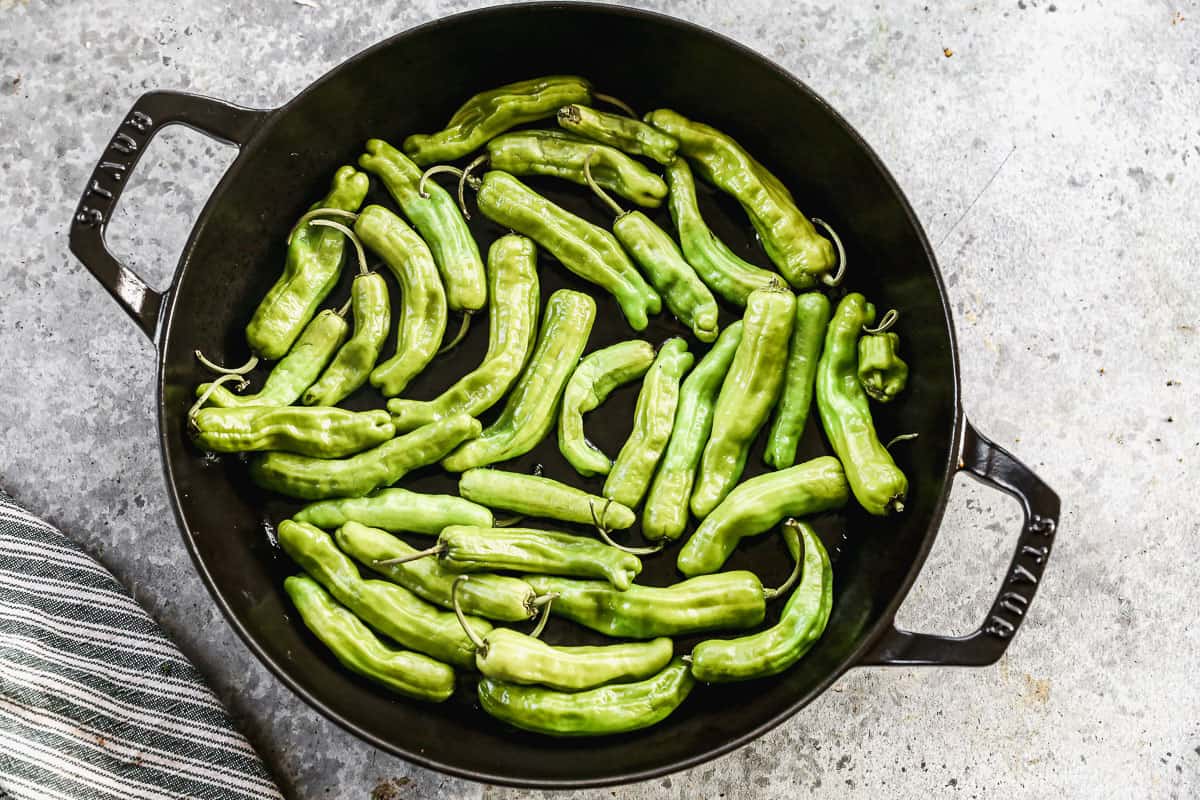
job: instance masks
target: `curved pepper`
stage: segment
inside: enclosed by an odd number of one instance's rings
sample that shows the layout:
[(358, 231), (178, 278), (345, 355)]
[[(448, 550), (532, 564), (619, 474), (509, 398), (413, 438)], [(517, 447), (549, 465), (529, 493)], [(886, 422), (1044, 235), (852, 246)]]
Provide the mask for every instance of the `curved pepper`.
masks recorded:
[[(287, 520), (278, 525), (278, 536), (281, 547), (301, 568), (324, 587), (333, 597), (366, 623), (403, 646), (419, 651), (456, 666), (469, 667), (474, 663), (474, 647), (470, 638), (453, 613), (440, 610), (398, 585), (387, 581), (362, 579), (355, 564), (338, 549), (329, 535), (312, 526)], [(474, 618), (467, 621), (477, 635), (485, 635), (492, 627), (486, 620)]]
[(867, 394), (873, 399), (882, 403), (888, 403), (906, 387), (908, 373), (908, 367), (899, 354), (899, 335), (892, 332), (863, 335), (859, 340), (858, 347), (859, 362), (857, 371), (860, 383)]
[(563, 692), (537, 687), (526, 687), (485, 679), (479, 681), (477, 690), (481, 708), (489, 714), (518, 728), (554, 736), (594, 736), (624, 733), (654, 725), (671, 714), (686, 698), (695, 683), (686, 664), (678, 658), (657, 675), (642, 681), (603, 687), (581, 692)]
[(636, 520), (634, 512), (624, 505), (544, 477), (487, 468), (475, 468), (464, 472), (459, 479), (459, 492), (463, 497), (489, 507), (507, 510), (521, 515), (586, 525), (598, 525), (608, 530), (622, 530), (631, 527)]
[(743, 306), (752, 291), (783, 285), (782, 279), (775, 273), (752, 264), (740, 258), (711, 231), (700, 212), (692, 173), (685, 159), (678, 158), (666, 168), (665, 175), (669, 188), (668, 208), (678, 233), (683, 254), (687, 262), (710, 289), (737, 306)]
[(647, 497), (643, 514), (643, 534), (648, 540), (679, 539), (686, 527), (696, 469), (711, 430), (715, 403), (719, 390), (741, 340), (743, 322), (739, 320), (725, 328), (715, 344), (683, 382), (670, 440)]
[(750, 445), (766, 421), (779, 395), (795, 313), (795, 297), (790, 291), (782, 289), (754, 291), (747, 302), (742, 338), (716, 401), (712, 431), (701, 460), (691, 503), (691, 510), (699, 519), (707, 516), (738, 482), (744, 469)]
[(493, 137), (515, 126), (554, 115), (559, 107), (572, 103), (591, 103), (591, 83), (577, 76), (546, 76), (509, 84), (472, 96), (454, 114), (443, 130), (433, 134), (414, 134), (404, 140), (403, 149), (418, 165), (425, 166), (439, 162), (456, 160), (480, 147)]
[(855, 499), (872, 515), (886, 515), (902, 511), (908, 487), (907, 479), (877, 436), (867, 397), (859, 381), (857, 342), (863, 327), (873, 324), (876, 310), (860, 293), (850, 293), (840, 302), (827, 329), (823, 353), (818, 364), (816, 383), (817, 406), (824, 430), (834, 451), (842, 462)]
[(811, 222), (798, 210), (790, 193), (777, 178), (751, 156), (731, 137), (709, 126), (688, 119), (673, 111), (662, 109), (646, 114), (645, 121), (680, 141), (679, 153), (695, 161), (698, 170), (704, 178), (736, 199), (747, 213), (769, 257), (787, 280), (796, 288), (811, 288), (820, 280), (829, 280), (837, 261), (832, 243), (818, 233)]
[(795, 462), (797, 447), (806, 425), (812, 402), (817, 364), (824, 340), (825, 331), (831, 315), (831, 304), (823, 294), (812, 292), (798, 295), (796, 302), (796, 317), (789, 347), (787, 364), (780, 398), (769, 434), (763, 461), (776, 469), (788, 468)]
[(670, 437), (674, 422), (681, 380), (694, 361), (694, 356), (688, 351), (686, 341), (676, 336), (663, 344), (654, 363), (646, 374), (636, 405), (633, 431), (618, 455), (603, 487), (603, 495), (630, 508), (638, 505), (650, 484), (656, 467)]
[(500, 400), (519, 375), (534, 346), (540, 300), (535, 247), (532, 241), (520, 235), (509, 234), (495, 241), (488, 251), (488, 275), (491, 304), (489, 310), (489, 343), (487, 352), (479, 366), (433, 400), (421, 401), (397, 398), (388, 401), (388, 409), (393, 415), (398, 430), (405, 431), (460, 413), (478, 416)]
[(358, 160), (360, 167), (379, 178), (429, 247), (444, 284), (448, 308), (457, 311), (473, 312), (485, 307), (487, 296), (484, 268), (477, 245), (454, 198), (432, 180), (425, 183), (425, 197), (420, 192), (422, 170), (400, 151), (381, 139), (369, 139), (366, 144), (366, 151)]
[(262, 451), (281, 451), (322, 458), (336, 458), (350, 455), (375, 446), (395, 436), (395, 429), (388, 414), (380, 410), (357, 412), (328, 407), (301, 408), (291, 407), (250, 406), (242, 408), (207, 408), (199, 411), (189, 419), (189, 433), (197, 445), (206, 451), (227, 453)]
[(683, 574), (690, 576), (715, 572), (722, 567), (741, 539), (767, 531), (785, 518), (803, 516), (843, 507), (849, 498), (849, 488), (841, 463), (835, 458), (826, 455), (792, 467), (758, 476), (738, 485), (704, 520), (678, 554), (677, 566)]
[(366, 383), (369, 375), (377, 361), (390, 327), (390, 304), (387, 285), (382, 276), (375, 273), (366, 273), (356, 276), (352, 284), (351, 293), (354, 322), (354, 333), (341, 347), (318, 381), (303, 394), (302, 401), (306, 406), (334, 406)]
[(508, 173), (492, 170), (484, 174), (477, 200), (481, 213), (498, 224), (530, 237), (549, 252), (571, 272), (613, 294), (632, 328), (640, 331), (648, 325), (648, 316), (661, 312), (661, 298), (639, 273), (611, 233), (569, 212), (538, 194)]
[(411, 380), (424, 369), (437, 353), (445, 332), (447, 317), (447, 306), (442, 284), (429, 249), (421, 237), (396, 215), (381, 206), (371, 205), (362, 211), (355, 223), (354, 230), (364, 244), (381, 256), (400, 284), (402, 301), (398, 322), (398, 341), (395, 355), (371, 371), (370, 380), (387, 397), (401, 393)]
[[(803, 566), (801, 580), (782, 610), (779, 623), (761, 632), (730, 640), (710, 640), (699, 643), (693, 650), (691, 669), (695, 679), (709, 683), (747, 680), (775, 675), (788, 669), (807, 653), (824, 632), (832, 607), (832, 571), (829, 558), (814, 530), (806, 523), (795, 523), (803, 542)], [(798, 546), (791, 554), (799, 560), (800, 552)], [(789, 549), (793, 548), (793, 537), (789, 542)]]
[(678, 140), (635, 118), (603, 112), (581, 104), (570, 104), (558, 109), (557, 121), (562, 128), (597, 142), (609, 145), (629, 154), (647, 157), (665, 166), (675, 160)]
[(628, 340), (597, 350), (583, 358), (573, 372), (565, 389), (558, 421), (558, 444), (561, 453), (580, 475), (589, 476), (608, 473), (612, 465), (611, 460), (585, 437), (582, 415), (598, 408), (616, 388), (644, 375), (655, 359), (655, 350), (651, 344), (642, 340)]
[(394, 649), (384, 644), (351, 612), (340, 605), (316, 582), (306, 576), (292, 576), (284, 580), (284, 587), (305, 624), (345, 667), (402, 695), (432, 702), (443, 702), (453, 694), (455, 681), (453, 668), (423, 654)]
[[(261, 301), (246, 329), (246, 337), (251, 350), (267, 360), (277, 360), (289, 351), (324, 299), (335, 286), (340, 275), (345, 239), (343, 234), (330, 228), (305, 225), (296, 230), (290, 241), (283, 273)], [(349, 166), (343, 166), (335, 173), (329, 193), (309, 209), (329, 208), (347, 212), (357, 212), (369, 188), (369, 177)]]
[(565, 385), (588, 340), (596, 311), (595, 300), (581, 293), (565, 289), (557, 291), (548, 299), (536, 349), (507, 401), (502, 414), (478, 438), (450, 454), (441, 464), (446, 470), (457, 472), (517, 457), (529, 451), (541, 441), (554, 423), (554, 416)]
[(700, 576), (665, 587), (654, 587), (635, 584), (622, 592), (603, 581), (587, 581), (537, 575), (525, 575), (525, 580), (540, 594), (556, 594), (550, 609), (552, 615), (562, 617), (609, 636), (638, 639), (666, 636), (680, 636), (714, 630), (751, 628), (761, 623), (765, 615), (766, 601), (763, 586), (755, 573), (742, 570)]
[(494, 515), (487, 508), (456, 496), (423, 494), (400, 488), (391, 488), (379, 491), (368, 497), (358, 497), (319, 501), (308, 505), (292, 516), (293, 521), (311, 524), (327, 530), (336, 529), (350, 522), (355, 522), (389, 531), (401, 531), (435, 536), (445, 527), (455, 524), (477, 525), (491, 527)]
[(389, 440), (374, 448), (345, 459), (326, 459), (276, 452), (268, 453), (251, 461), (250, 476), (260, 487), (309, 501), (335, 497), (359, 497), (395, 482), (412, 470), (435, 462), (462, 442), (480, 435), (481, 427), (479, 421), (465, 415), (458, 415), (423, 427), (405, 435)]

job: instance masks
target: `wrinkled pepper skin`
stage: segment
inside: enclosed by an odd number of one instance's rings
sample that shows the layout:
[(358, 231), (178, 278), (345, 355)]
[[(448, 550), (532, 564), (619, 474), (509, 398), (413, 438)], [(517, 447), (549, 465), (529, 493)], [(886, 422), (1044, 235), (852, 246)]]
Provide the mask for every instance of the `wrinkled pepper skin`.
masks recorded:
[(804, 431), (812, 404), (817, 364), (823, 347), (825, 331), (831, 316), (832, 308), (829, 299), (817, 292), (799, 294), (796, 301), (796, 316), (788, 352), (788, 357), (782, 390), (764, 453), (764, 461), (776, 470), (794, 465), (799, 441)]
[(741, 340), (743, 324), (740, 320), (726, 327), (714, 345), (687, 377), (680, 388), (678, 406), (669, 442), (647, 498), (643, 512), (643, 535), (650, 540), (677, 539), (684, 533), (689, 517), (689, 507), (696, 471), (711, 430), (715, 404), (720, 388)]
[(747, 298), (754, 290), (783, 285), (782, 278), (773, 272), (754, 265), (740, 258), (711, 231), (700, 213), (692, 171), (684, 158), (678, 158), (666, 168), (665, 175), (669, 188), (668, 207), (678, 234), (683, 254), (687, 262), (710, 289), (737, 307), (745, 306)]
[(558, 595), (551, 605), (551, 613), (612, 637), (647, 639), (662, 636), (681, 636), (715, 630), (739, 630), (756, 626), (764, 620), (766, 603), (761, 581), (752, 572), (741, 570), (700, 576), (666, 587), (635, 585), (624, 591), (618, 591), (604, 581), (590, 581), (535, 575), (525, 576), (525, 580), (540, 594), (554, 593)]
[(682, 338), (674, 337), (663, 344), (653, 364), (646, 374), (636, 405), (633, 431), (617, 457), (603, 487), (604, 496), (633, 509), (639, 504), (650, 484), (659, 461), (669, 441), (675, 418), (681, 381), (694, 362), (694, 356), (688, 351), (687, 344)]
[(587, 440), (583, 425), (583, 415), (598, 408), (616, 388), (643, 376), (653, 363), (656, 355), (654, 347), (648, 342), (641, 340), (627, 340), (593, 352), (582, 359), (572, 374), (565, 389), (558, 421), (558, 446), (564, 458), (583, 476), (606, 475), (613, 465), (608, 456)]
[(459, 482), (459, 491), (462, 497), (492, 508), (502, 509), (521, 515), (586, 525), (598, 524), (609, 530), (622, 530), (631, 527), (637, 519), (634, 512), (624, 505), (544, 477), (487, 468), (475, 468), (462, 473)]
[[(246, 395), (235, 394), (222, 385), (217, 386), (208, 399), (207, 404), (219, 408), (231, 408), (251, 406), (287, 406), (296, 402), (304, 392), (318, 377), (345, 340), (348, 332), (348, 324), (335, 310), (325, 309), (308, 323), (288, 354), (275, 365), (258, 393)], [(196, 396), (200, 397), (207, 392), (211, 384), (204, 383), (196, 388)]]
[(908, 487), (907, 479), (877, 436), (867, 397), (858, 379), (858, 339), (863, 327), (873, 325), (876, 310), (860, 293), (851, 293), (841, 300), (827, 329), (823, 352), (818, 364), (816, 383), (817, 406), (824, 431), (834, 451), (842, 462), (852, 491), (859, 504), (871, 514), (882, 516), (902, 511)]
[(355, 223), (355, 232), (364, 244), (379, 255), (395, 276), (401, 288), (401, 306), (397, 322), (398, 336), (396, 354), (372, 370), (369, 381), (388, 398), (400, 394), (412, 379), (422, 371), (434, 357), (441, 345), (447, 323), (447, 303), (441, 280), (428, 247), (418, 234), (399, 217), (381, 206), (371, 205), (362, 211)]
[(291, 517), (295, 522), (307, 523), (326, 530), (333, 530), (351, 522), (395, 532), (407, 532), (435, 536), (445, 527), (456, 524), (490, 527), (493, 522), (493, 513), (483, 506), (452, 495), (423, 494), (400, 488), (391, 488), (379, 491), (368, 497), (355, 497), (321, 501), (307, 505)]
[(825, 456), (792, 467), (758, 476), (738, 485), (704, 520), (680, 551), (676, 565), (685, 576), (713, 573), (720, 569), (743, 538), (759, 534), (772, 528), (785, 518), (804, 516), (843, 507), (851, 495), (842, 465), (836, 458)]
[(558, 124), (564, 129), (588, 139), (614, 147), (628, 154), (646, 157), (664, 165), (672, 163), (675, 159), (679, 143), (674, 138), (635, 118), (603, 112), (584, 105), (570, 104), (558, 109), (557, 116)]
[(556, 291), (548, 300), (535, 351), (496, 421), (479, 436), (445, 458), (441, 466), (452, 472), (461, 472), (468, 469), (510, 459), (525, 454), (539, 443), (554, 424), (555, 416), (566, 383), (586, 345), (596, 314), (595, 301), (588, 295), (564, 289)]
[(528, 528), (480, 528), (468, 526), (451, 526), (443, 530), (438, 540), (440, 551), (438, 557), (444, 567), (457, 572), (500, 571), (524, 571), (530, 573), (606, 579), (617, 590), (627, 590), (642, 568), (640, 558), (595, 540), (575, 535)]
[(721, 388), (714, 410), (713, 426), (699, 466), (691, 504), (692, 513), (703, 520), (739, 481), (746, 462), (750, 445), (766, 421), (779, 396), (795, 314), (795, 297), (789, 290), (771, 289), (754, 292), (747, 301), (742, 338)]
[[(345, 240), (343, 233), (327, 227), (307, 225), (295, 232), (289, 245), (283, 274), (263, 298), (246, 328), (246, 338), (251, 351), (268, 360), (278, 360), (289, 351), (322, 302), (336, 284), (340, 274)], [(369, 188), (369, 177), (349, 166), (343, 166), (335, 173), (329, 193), (309, 209), (330, 208), (351, 212), (358, 210)]]
[(432, 702), (443, 702), (453, 694), (455, 682), (454, 670), (450, 666), (422, 654), (392, 648), (384, 644), (351, 612), (337, 603), (317, 582), (306, 576), (292, 576), (284, 580), (284, 587), (308, 629), (331, 651), (343, 666), (404, 696)]
[(340, 458), (371, 448), (394, 437), (395, 429), (387, 412), (377, 410), (358, 412), (329, 407), (286, 407), (252, 406), (240, 408), (208, 408), (198, 411), (189, 421), (189, 433), (196, 445), (207, 451), (226, 453), (266, 451), (280, 451), (321, 458)]
[(612, 685), (580, 692), (562, 692), (550, 689), (504, 683), (485, 678), (479, 682), (477, 691), (480, 705), (488, 714), (521, 729), (553, 736), (598, 736), (625, 733), (654, 725), (669, 716), (687, 697), (695, 683), (686, 664), (678, 658), (657, 675), (639, 682)]
[(382, 276), (375, 273), (357, 275), (352, 284), (351, 295), (354, 323), (354, 333), (341, 347), (318, 381), (303, 394), (302, 403), (311, 406), (334, 406), (366, 383), (378, 359), (390, 328), (390, 303), (387, 285)]
[(403, 149), (419, 166), (426, 167), (435, 163), (456, 160), (479, 148), (494, 136), (519, 125), (553, 116), (561, 106), (573, 103), (591, 103), (591, 84), (583, 78), (574, 76), (546, 76), (509, 84), (474, 95), (457, 110), (443, 130), (432, 134), (414, 134), (404, 140)]
[(729, 136), (709, 126), (688, 119), (673, 111), (661, 109), (646, 115), (646, 122), (674, 137), (680, 142), (679, 153), (694, 161), (702, 177), (735, 198), (746, 212), (771, 260), (790, 284), (796, 288), (809, 288), (831, 275), (838, 263), (832, 243), (818, 233), (810, 221), (799, 211), (790, 193), (779, 180)]
[(585, 162), (591, 157), (589, 169), (596, 183), (643, 207), (658, 208), (667, 194), (667, 187), (661, 178), (618, 149), (582, 138), (566, 132), (549, 130), (523, 130), (502, 135), (490, 141), (487, 146), (490, 168), (519, 176), (540, 175), (566, 179), (582, 186), (587, 184), (584, 169)]
[[(305, 572), (318, 582), (339, 602), (370, 626), (407, 648), (413, 649), (455, 666), (468, 668), (474, 664), (474, 646), (454, 614), (437, 608), (397, 584), (380, 580), (364, 580), (351, 559), (340, 551), (328, 534), (312, 526), (287, 520), (279, 525), (278, 536), (281, 547)], [(468, 624), (481, 636), (492, 630), (489, 622), (476, 618), (468, 618)]]
[(250, 477), (261, 487), (288, 496), (306, 500), (318, 500), (337, 497), (361, 497), (379, 488), (393, 484), (413, 469), (434, 463), (462, 442), (480, 435), (481, 427), (479, 421), (465, 415), (459, 415), (421, 428), (351, 457), (343, 459), (323, 459), (285, 453), (271, 452), (253, 459), (250, 465)]
[(863, 335), (858, 341), (858, 378), (865, 392), (873, 399), (882, 403), (888, 403), (906, 387), (908, 373), (908, 367), (899, 354), (899, 335), (893, 332)]
[[(365, 566), (428, 601), (447, 609), (453, 609), (454, 583), (460, 574), (447, 569), (435, 558), (421, 558), (402, 563), (380, 564), (376, 562), (413, 555), (419, 551), (383, 530), (352, 522), (348, 522), (335, 532), (335, 540), (342, 550)], [(458, 604), (465, 613), (498, 621), (515, 622), (528, 620), (538, 613), (537, 595), (526, 582), (514, 577), (486, 574), (473, 574), (470, 580), (460, 585), (457, 591)]]
[(538, 685), (566, 692), (575, 692), (613, 683), (623, 683), (645, 679), (661, 671), (673, 658), (673, 645), (669, 638), (659, 638), (646, 642), (635, 642), (596, 646), (553, 646), (533, 637), (508, 628), (495, 628), (484, 638), (485, 646), (476, 651), (476, 668), (484, 678), (513, 684)]
[(477, 200), (480, 211), (494, 222), (531, 238), (550, 253), (570, 271), (610, 292), (617, 300), (628, 322), (634, 330), (644, 330), (648, 323), (648, 317), (661, 311), (662, 299), (640, 274), (611, 233), (569, 212), (533, 191), (512, 175), (495, 169), (484, 174)]
[(488, 251), (488, 275), (491, 304), (489, 310), (489, 343), (487, 352), (479, 366), (432, 401), (419, 401), (397, 398), (387, 402), (399, 431), (406, 431), (460, 413), (478, 416), (498, 402), (516, 380), (534, 347), (540, 302), (535, 245), (526, 237), (510, 233), (495, 241)]
[(824, 632), (832, 607), (832, 571), (829, 558), (814, 530), (808, 524), (798, 523), (803, 547), (803, 564), (800, 582), (783, 608), (779, 623), (761, 632), (730, 640), (710, 640), (699, 643), (692, 652), (692, 674), (699, 681), (712, 683), (748, 680), (779, 674), (789, 668), (807, 653)]
[(382, 139), (370, 139), (366, 144), (366, 152), (359, 157), (358, 164), (364, 170), (379, 177), (390, 194), (427, 244), (440, 273), (444, 285), (447, 305), (453, 311), (475, 312), (483, 308), (488, 300), (484, 267), (477, 245), (455, 200), (447, 191), (432, 181), (425, 181), (425, 197), (420, 196), (419, 187), (422, 171), (412, 160)]

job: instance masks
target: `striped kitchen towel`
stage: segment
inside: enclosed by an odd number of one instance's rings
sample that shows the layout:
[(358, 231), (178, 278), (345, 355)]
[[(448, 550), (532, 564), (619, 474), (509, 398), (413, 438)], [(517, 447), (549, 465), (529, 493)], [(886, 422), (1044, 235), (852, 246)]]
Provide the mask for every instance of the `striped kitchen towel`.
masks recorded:
[(57, 530), (20, 508), (0, 490), (0, 798), (156, 800), (170, 798), (282, 798), (265, 767), (196, 670), (110, 573)]

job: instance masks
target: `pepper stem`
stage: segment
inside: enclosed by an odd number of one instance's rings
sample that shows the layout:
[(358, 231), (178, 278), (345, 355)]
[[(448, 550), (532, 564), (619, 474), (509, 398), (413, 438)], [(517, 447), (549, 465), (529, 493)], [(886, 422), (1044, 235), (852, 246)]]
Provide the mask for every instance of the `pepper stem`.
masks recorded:
[(596, 183), (591, 173), (590, 166), (593, 157), (597, 152), (596, 148), (592, 148), (585, 159), (583, 166), (584, 176), (588, 185), (599, 198), (614, 211), (618, 218), (626, 213), (622, 207)]
[(473, 177), (471, 173), (475, 168), (485, 163), (489, 160), (488, 154), (482, 154), (467, 165), (462, 171), (457, 188), (457, 196), (460, 208), (466, 220), (470, 220), (471, 216), (467, 210), (465, 202), (465, 193), (464, 188), (467, 183), (472, 181), (472, 188), (478, 191), (480, 184), (479, 179)]
[(552, 601), (559, 596), (557, 593), (550, 593), (544, 596), (546, 599), (542, 607), (542, 613), (540, 618), (534, 629), (528, 635), (533, 638), (539, 638), (545, 627), (549, 618)]
[(296, 233), (313, 219), (320, 217), (327, 216), (342, 217), (353, 221), (357, 219), (358, 215), (357, 213), (334, 208), (317, 208), (306, 213), (298, 220), (289, 233), (286, 244), (290, 245)]
[(187, 415), (190, 424), (194, 423), (194, 417), (204, 405), (215, 391), (217, 387), (234, 379), (241, 380), (237, 390), (240, 391), (248, 385), (248, 381), (239, 373), (226, 373), (215, 379), (211, 382), (208, 388), (195, 402), (190, 408)]
[(230, 368), (224, 367), (213, 362), (203, 355), (199, 349), (195, 349), (193, 354), (201, 364), (212, 372), (223, 375), (229, 374), (236, 375), (244, 375), (252, 371), (259, 361), (258, 357), (253, 354), (243, 366), (236, 368)]
[(472, 317), (474, 312), (468, 311), (464, 311), (461, 323), (458, 330), (452, 339), (438, 350), (436, 355), (441, 355), (450, 351), (457, 347), (465, 337), (468, 331)]
[(606, 94), (593, 92), (592, 99), (596, 101), (614, 106), (622, 110), (629, 116), (636, 119), (638, 115), (633, 108), (622, 100), (614, 96)]
[(847, 263), (846, 253), (844, 247), (840, 238), (831, 226), (826, 222), (818, 218), (812, 217), (811, 221), (825, 229), (836, 248), (838, 256), (838, 268), (835, 274), (831, 276), (827, 275), (822, 277), (822, 281), (827, 285), (834, 288), (840, 284), (845, 274)]
[(493, 520), (493, 527), (496, 528), (510, 527), (517, 524), (526, 518), (526, 515), (517, 515), (500, 520)]
[(459, 585), (470, 578), (466, 575), (460, 575), (454, 581), (452, 585), (451, 598), (452, 606), (455, 614), (467, 637), (479, 651), (486, 651), (487, 647), (486, 641), (477, 634), (469, 625), (459, 603), (458, 596)]
[(597, 517), (594, 504), (589, 500), (589, 508), (597, 533), (606, 544), (614, 548), (633, 555), (650, 555), (660, 551), (665, 547), (666, 541), (660, 541), (657, 545), (648, 547), (631, 547), (619, 544), (613, 540), (609, 534), (609, 530), (604, 523), (608, 509), (614, 501), (610, 498), (605, 504), (598, 519)]
[(893, 445), (902, 442), (916, 439), (919, 437), (919, 433), (911, 433), (898, 435), (892, 438), (885, 446), (885, 448), (890, 450)]
[(890, 309), (883, 317), (877, 326), (873, 328), (865, 326), (862, 329), (864, 333), (871, 334), (878, 334), (886, 332), (895, 325), (899, 318), (899, 312), (895, 309)]
[(346, 314), (351, 307), (353, 302), (353, 297), (347, 299), (347, 301), (335, 312), (340, 316), (344, 318)]
[(446, 551), (446, 547), (440, 542), (429, 548), (402, 556), (386, 559), (377, 559), (373, 560), (373, 564), (378, 565), (392, 565), (405, 563), (433, 555), (441, 555)]
[(365, 253), (360, 240), (351, 229), (344, 225), (335, 221), (320, 219), (313, 219), (310, 224), (317, 226), (328, 227), (337, 230), (345, 235), (353, 245), (355, 249), (359, 265), (360, 274), (368, 274), (369, 270), (367, 264)]
[(802, 548), (798, 531), (799, 523), (794, 519), (789, 518), (783, 523), (782, 532), (789, 550), (794, 555), (794, 566), (788, 578), (779, 587), (764, 589), (764, 599), (770, 601), (790, 591), (801, 574), (802, 562), (801, 556)]

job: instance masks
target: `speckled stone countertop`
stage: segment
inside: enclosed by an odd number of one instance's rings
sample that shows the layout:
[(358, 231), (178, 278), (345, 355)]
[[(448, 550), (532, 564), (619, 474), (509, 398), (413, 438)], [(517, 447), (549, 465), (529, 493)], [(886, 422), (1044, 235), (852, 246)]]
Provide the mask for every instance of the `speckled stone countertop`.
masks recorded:
[[(810, 84), (854, 124), (894, 172), (934, 243), (953, 301), (963, 372), (964, 404), (976, 425), (1036, 469), (1065, 501), (1057, 547), (1031, 615), (1005, 658), (992, 669), (854, 669), (802, 714), (746, 748), (690, 771), (622, 789), (581, 793), (588, 798), (965, 797), (1200, 797), (1200, 708), (1196, 488), (1200, 481), (1200, 7), (1190, 0), (954, 2), (658, 2), (640, 4), (710, 26), (769, 56)], [(0, 486), (82, 542), (122, 579), (207, 675), (292, 796), (303, 798), (533, 797), (536, 793), (482, 786), (420, 769), (364, 745), (302, 704), (255, 660), (220, 617), (189, 562), (171, 514), (156, 451), (152, 345), (66, 250), (66, 226), (88, 173), (123, 112), (148, 88), (184, 89), (259, 107), (279, 105), (338, 62), (393, 32), (481, 3), (422, 1), (302, 5), (291, 0), (49, 3), (0, 0), (0, 211), (6, 243), (0, 266)], [(1014, 503), (965, 479), (957, 484), (935, 549), (898, 622), (918, 630), (964, 633), (979, 624), (1010, 555), (1019, 514)], [(175, 127), (154, 143), (109, 232), (113, 248), (155, 285), (166, 286), (189, 228), (233, 151)]]

